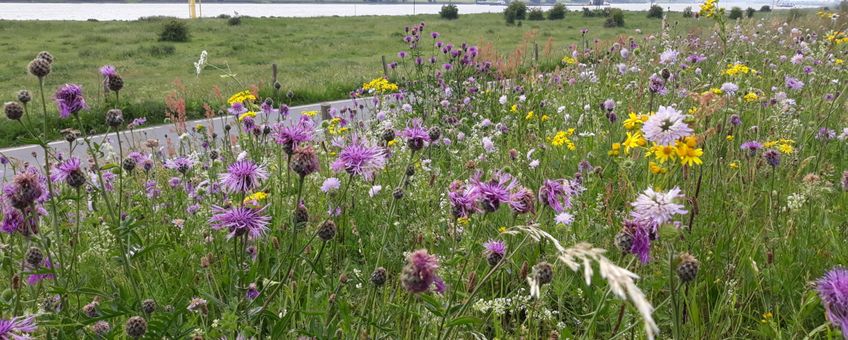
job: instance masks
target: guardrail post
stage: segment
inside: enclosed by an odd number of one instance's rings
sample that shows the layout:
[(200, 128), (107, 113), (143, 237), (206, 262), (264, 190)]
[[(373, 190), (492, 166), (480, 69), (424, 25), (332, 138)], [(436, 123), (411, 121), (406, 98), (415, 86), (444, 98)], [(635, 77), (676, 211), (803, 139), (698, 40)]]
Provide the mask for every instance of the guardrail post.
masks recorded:
[(330, 116), (330, 111), (331, 107), (330, 104), (326, 103), (322, 103), (320, 106), (321, 116), (322, 120), (329, 120), (333, 117)]

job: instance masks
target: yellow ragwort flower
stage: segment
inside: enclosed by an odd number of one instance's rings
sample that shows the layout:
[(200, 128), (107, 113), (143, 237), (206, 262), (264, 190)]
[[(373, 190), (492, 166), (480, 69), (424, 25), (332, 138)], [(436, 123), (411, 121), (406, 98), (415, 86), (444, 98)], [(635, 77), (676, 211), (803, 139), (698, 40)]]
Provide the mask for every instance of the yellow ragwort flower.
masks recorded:
[(752, 92), (750, 92), (743, 96), (743, 99), (747, 102), (753, 102), (758, 100), (759, 98), (759, 97), (756, 93)]
[(646, 145), (646, 141), (640, 132), (636, 131), (635, 133), (627, 132), (627, 137), (622, 144), (625, 148), (625, 154), (629, 154), (630, 150), (636, 148), (641, 147)]
[(228, 105), (232, 105), (235, 103), (250, 101), (256, 100), (256, 98), (251, 91), (247, 90), (236, 93), (227, 100)]
[(686, 143), (677, 142), (677, 155), (680, 159), (682, 165), (685, 165), (691, 167), (696, 164), (698, 165), (702, 164), (702, 160), (700, 158), (703, 154), (702, 148), (695, 148)]
[(249, 117), (252, 118), (256, 117), (256, 113), (253, 111), (249, 111), (239, 115), (238, 119), (240, 123), (241, 121), (245, 120), (244, 119)]

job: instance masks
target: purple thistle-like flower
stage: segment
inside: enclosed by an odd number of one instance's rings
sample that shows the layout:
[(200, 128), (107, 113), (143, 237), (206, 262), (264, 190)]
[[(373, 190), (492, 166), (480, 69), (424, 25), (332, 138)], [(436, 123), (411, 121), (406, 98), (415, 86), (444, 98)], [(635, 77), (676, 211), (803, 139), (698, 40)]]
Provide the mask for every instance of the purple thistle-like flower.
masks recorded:
[(828, 320), (833, 324), (839, 326), (845, 339), (848, 339), (848, 269), (837, 267), (824, 274), (826, 275), (817, 281), (817, 290), (826, 311)]
[(51, 175), (51, 180), (55, 182), (66, 182), (71, 176), (75, 176), (81, 172), (81, 162), (77, 157), (72, 157), (54, 166), (54, 171)]
[(263, 214), (267, 207), (257, 208), (244, 206), (232, 207), (228, 209), (213, 205), (212, 209), (214, 214), (209, 220), (210, 226), (213, 230), (228, 229), (229, 233), (227, 237), (230, 238), (247, 234), (249, 239), (254, 239), (263, 235), (266, 231), (271, 218)]
[(246, 293), (246, 298), (249, 300), (253, 300), (257, 298), (260, 294), (260, 293), (255, 283), (251, 283), (248, 287)]
[(490, 240), (482, 244), (486, 251), (487, 254), (497, 254), (501, 256), (504, 256), (506, 252), (506, 245), (503, 241), (497, 240)]
[[(41, 274), (32, 274), (27, 277), (27, 281), (28, 285), (33, 286), (39, 284), (43, 280), (51, 280), (56, 277), (51, 273), (43, 273)], [(44, 258), (41, 264), (41, 268), (52, 269), (53, 265), (49, 259), (50, 258)]]
[(147, 120), (146, 117), (140, 117), (134, 119), (128, 124), (128, 128), (131, 129), (133, 129), (143, 125), (146, 124)]
[(615, 108), (616, 107), (616, 103), (614, 100), (610, 99), (606, 99), (601, 105), (602, 110), (604, 110), (608, 112), (612, 112)]
[(502, 203), (510, 204), (512, 201), (511, 193), (518, 185), (518, 181), (508, 173), (497, 171), (489, 181), (480, 181), (481, 172), (479, 172), (471, 179), (473, 186), (472, 190), (475, 191), (475, 195), (479, 196), (483, 209), (488, 212), (493, 212), (497, 210)]
[(338, 157), (331, 165), (332, 170), (336, 172), (340, 172), (344, 171), (352, 175), (362, 176), (366, 181), (370, 181), (373, 177), (374, 173), (384, 167), (386, 163), (386, 157), (384, 148), (373, 146), (368, 146), (361, 140), (354, 138), (353, 142), (347, 146), (339, 153)]
[(665, 81), (662, 77), (655, 73), (649, 77), (649, 91), (653, 93), (657, 93), (663, 95), (667, 94), (667, 90), (665, 86)]
[(424, 128), (421, 119), (416, 118), (411, 120), (411, 121), (403, 131), (402, 135), (406, 140), (409, 148), (414, 151), (420, 150), (425, 144), (430, 142), (429, 132)]
[(268, 178), (268, 173), (263, 166), (257, 164), (247, 159), (243, 159), (235, 162), (229, 165), (226, 172), (220, 176), (220, 181), (225, 191), (231, 193), (247, 193), (251, 192), (259, 186), (261, 182)]
[(755, 140), (751, 140), (749, 141), (745, 141), (747, 142), (741, 144), (740, 147), (743, 151), (748, 151), (748, 156), (751, 157), (755, 156), (758, 150), (760, 150), (763, 146), (761, 143)]
[(22, 316), (18, 317), (15, 317), (11, 319), (0, 319), (0, 339), (5, 340), (23, 340), (32, 338), (29, 333), (32, 333), (37, 331), (35, 316)]
[(509, 205), (510, 209), (516, 214), (535, 213), (535, 196), (532, 191), (525, 187), (522, 187), (515, 191), (510, 194)]
[(74, 84), (64, 84), (54, 93), (54, 98), (61, 118), (65, 119), (80, 111), (88, 108), (82, 93), (82, 89), (80, 85)]
[(654, 227), (658, 226), (672, 219), (676, 215), (686, 214), (687, 212), (681, 204), (675, 203), (675, 200), (684, 198), (679, 187), (675, 187), (667, 192), (658, 192), (650, 188), (643, 191), (631, 205), (635, 209), (631, 212), (631, 216), (637, 221), (649, 224)]
[(451, 186), (448, 196), (450, 202), (452, 206), (452, 213), (455, 218), (465, 217), (469, 217), (474, 213), (481, 211), (476, 203), (479, 197), (477, 193), (474, 189), (459, 182), (453, 182)]
[(651, 245), (651, 228), (644, 224), (632, 221), (625, 221), (625, 227), (631, 234), (632, 232), (633, 240), (630, 252), (633, 254), (639, 259), (641, 263), (646, 264), (650, 261)]
[(770, 166), (775, 167), (776, 167), (780, 165), (781, 157), (780, 153), (776, 150), (772, 149), (769, 149), (763, 153), (763, 157)]
[(238, 116), (244, 113), (248, 112), (248, 110), (244, 105), (242, 102), (235, 102), (231, 105), (232, 106), (226, 110), (231, 114), (235, 116)]
[(291, 154), (299, 144), (312, 140), (314, 132), (314, 122), (307, 116), (302, 116), (298, 123), (289, 126), (283, 123), (277, 123), (272, 128), (272, 136), (277, 144), (282, 145), (287, 154)]
[(673, 107), (659, 106), (657, 112), (648, 119), (643, 125), (642, 130), (647, 140), (664, 146), (673, 145), (676, 140), (690, 135), (694, 132), (684, 121), (684, 115)]
[(801, 90), (803, 88), (804, 84), (805, 83), (800, 80), (786, 75), (785, 79), (785, 83), (786, 87), (792, 90), (797, 91)]
[(26, 209), (36, 204), (40, 204), (46, 202), (49, 196), (49, 192), (47, 186), (47, 180), (36, 167), (30, 166), (24, 171), (14, 176), (11, 182), (7, 183), (3, 188), (3, 193), (6, 200), (12, 206), (20, 210)]
[(113, 77), (118, 75), (116, 68), (112, 65), (103, 65), (99, 70), (102, 76), (107, 77)]
[(549, 179), (544, 181), (542, 186), (540, 187), (538, 196), (540, 201), (554, 210), (555, 212), (560, 213), (572, 207), (571, 198), (583, 191), (584, 189), (580, 184), (575, 181), (570, 181), (566, 179), (550, 180)]
[(192, 159), (184, 156), (182, 156), (169, 160), (164, 163), (164, 167), (169, 169), (176, 170), (184, 174), (188, 172), (194, 166), (196, 162)]
[(429, 255), (426, 249), (421, 249), (413, 252), (407, 258), (408, 263), (403, 270), (401, 279), (407, 291), (414, 293), (421, 293), (429, 291), (431, 287), (438, 277), (435, 272), (439, 267), (439, 259), (434, 255)]
[(3, 208), (3, 219), (0, 225), (0, 231), (11, 234), (18, 232), (25, 236), (29, 236), (38, 233), (38, 214), (30, 214), (28, 208), (26, 214), (17, 209), (8, 206)]

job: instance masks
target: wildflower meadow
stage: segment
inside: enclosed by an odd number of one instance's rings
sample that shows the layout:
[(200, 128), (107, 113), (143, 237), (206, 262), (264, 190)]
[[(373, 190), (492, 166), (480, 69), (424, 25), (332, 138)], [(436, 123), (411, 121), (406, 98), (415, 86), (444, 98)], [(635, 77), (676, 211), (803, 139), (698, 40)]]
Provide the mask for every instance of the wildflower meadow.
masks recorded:
[[(592, 30), (576, 28), (581, 39), (555, 48), (562, 62), (546, 70), (522, 64), (471, 42), (451, 42), (451, 32), (434, 32), (424, 22), (398, 28), (397, 53), (386, 61), (385, 74), (352, 89), (345, 106), (297, 113), (283, 102), (261, 97), (258, 87), (204, 51), (193, 66), (197, 73), (220, 74), (221, 101), (206, 103), (207, 119), (189, 123), (172, 97), (167, 122), (174, 133), (168, 139), (149, 139), (136, 130), (152, 124), (143, 118), (125, 119), (121, 109), (126, 93), (120, 67), (102, 66), (98, 88), (84, 87), (51, 72), (64, 56), (43, 51), (27, 65), (29, 83), (3, 106), (9, 123), (19, 124), (44, 152), (29, 163), (0, 156), (8, 174), (2, 184), (0, 245), (0, 339), (189, 339), (725, 339), (848, 339), (848, 106), (846, 102), (848, 34), (842, 12), (823, 11), (805, 21), (788, 21), (785, 16), (730, 20), (714, 0), (707, 0), (694, 15), (703, 29), (674, 35), (666, 18), (657, 32), (640, 31), (606, 40), (594, 39)], [(93, 115), (106, 122), (108, 142), (96, 142), (83, 120)], [(99, 111), (85, 101), (96, 93), (105, 93), (109, 108)], [(50, 148), (45, 137), (60, 129), (67, 144)]]

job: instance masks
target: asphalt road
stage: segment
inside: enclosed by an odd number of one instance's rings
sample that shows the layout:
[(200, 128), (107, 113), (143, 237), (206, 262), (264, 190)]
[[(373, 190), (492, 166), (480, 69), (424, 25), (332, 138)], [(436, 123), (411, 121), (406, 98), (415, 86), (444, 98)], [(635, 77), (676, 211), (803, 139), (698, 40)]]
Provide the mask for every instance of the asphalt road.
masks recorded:
[[(125, 147), (133, 145), (142, 145), (149, 139), (157, 139), (164, 147), (166, 138), (170, 137), (175, 143), (178, 136), (172, 124), (135, 129), (132, 134), (124, 132), (120, 133), (122, 142)], [(26, 163), (39, 164), (43, 166), (44, 153), (41, 147), (36, 145), (26, 145), (9, 148), (0, 149), (0, 155), (4, 156), (14, 164), (21, 165)], [(354, 107), (354, 102), (350, 99), (329, 102), (290, 107), (289, 119), (298, 119), (299, 113), (307, 111), (321, 111), (322, 105), (339, 110), (348, 107)], [(210, 119), (203, 119), (186, 122), (186, 127), (190, 129), (198, 124), (204, 125), (209, 129), (213, 129), (219, 136), (223, 136), (223, 128), (232, 117), (221, 116)], [(115, 150), (118, 150), (117, 139), (115, 133), (110, 133), (108, 137), (104, 134), (94, 136), (90, 139), (94, 143), (110, 142)], [(57, 152), (61, 152), (66, 156), (70, 154), (70, 144), (64, 140), (60, 140), (49, 143), (50, 147)], [(86, 152), (87, 149), (85, 143), (77, 143), (73, 151), (73, 155), (83, 160), (88, 159)], [(13, 169), (10, 164), (3, 168), (3, 177), (8, 180), (13, 176)], [(275, 122), (277, 118), (275, 113), (267, 118), (270, 122)], [(371, 98), (359, 98), (356, 103), (364, 103)], [(322, 118), (322, 114), (318, 113), (314, 118), (319, 122)], [(359, 117), (371, 114), (359, 111)], [(258, 124), (265, 123), (261, 119)]]

